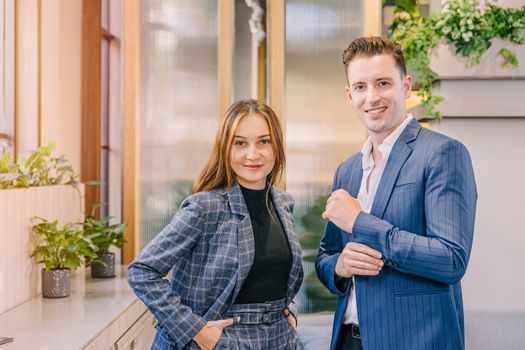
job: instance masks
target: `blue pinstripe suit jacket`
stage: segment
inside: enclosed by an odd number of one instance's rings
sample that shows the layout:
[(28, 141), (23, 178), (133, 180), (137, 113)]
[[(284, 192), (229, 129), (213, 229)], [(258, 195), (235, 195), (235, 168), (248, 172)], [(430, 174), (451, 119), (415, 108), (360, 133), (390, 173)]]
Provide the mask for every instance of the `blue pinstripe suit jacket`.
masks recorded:
[[(464, 317), (460, 281), (466, 270), (472, 244), (477, 193), (471, 161), (468, 151), (460, 142), (421, 127), (414, 118), (407, 126), (394, 146), (379, 184), (370, 214), (361, 212), (357, 218), (351, 235), (328, 222), (316, 261), (316, 270), (321, 281), (328, 289), (339, 297), (334, 320), (331, 349), (335, 347), (349, 298), (351, 279), (345, 281), (344, 290), (338, 289), (334, 283), (334, 272), (337, 259), (344, 246), (350, 241), (362, 243), (381, 252), (385, 265), (378, 276), (362, 276), (354, 278), (359, 319), (364, 349), (418, 349), (464, 349)], [(336, 172), (333, 189), (344, 189), (357, 198), (362, 176), (362, 156), (358, 153), (341, 164)]]
[[(158, 336), (155, 341), (164, 343), (155, 345), (159, 348), (181, 349), (190, 345), (193, 337), (205, 324), (207, 320), (216, 320), (226, 318), (225, 313), (236, 298), (253, 264), (255, 252), (253, 232), (247, 207), (238, 183), (230, 189), (212, 192), (201, 192), (190, 196), (184, 201), (172, 220), (141, 252), (128, 269), (128, 282), (139, 298), (143, 301), (158, 320)], [(301, 260), (301, 251), (292, 222), (293, 198), (287, 193), (271, 187), (271, 194), (275, 209), (285, 230), (293, 257), (292, 266), (287, 286), (286, 300), (294, 313), (292, 300), (299, 290), (303, 275)], [(171, 269), (173, 273), (171, 284), (165, 277)]]

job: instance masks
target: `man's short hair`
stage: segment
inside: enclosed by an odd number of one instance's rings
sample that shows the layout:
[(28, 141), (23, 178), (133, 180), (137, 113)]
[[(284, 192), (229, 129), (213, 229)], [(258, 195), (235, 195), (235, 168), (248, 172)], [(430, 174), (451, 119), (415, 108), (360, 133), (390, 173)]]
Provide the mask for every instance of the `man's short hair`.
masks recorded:
[(401, 45), (394, 41), (378, 36), (374, 36), (370, 37), (364, 37), (353, 40), (343, 54), (343, 63), (345, 68), (346, 77), (348, 81), (348, 68), (351, 61), (359, 57), (370, 57), (383, 54), (390, 55), (394, 58), (397, 66), (402, 74), (402, 77), (406, 75), (406, 67)]

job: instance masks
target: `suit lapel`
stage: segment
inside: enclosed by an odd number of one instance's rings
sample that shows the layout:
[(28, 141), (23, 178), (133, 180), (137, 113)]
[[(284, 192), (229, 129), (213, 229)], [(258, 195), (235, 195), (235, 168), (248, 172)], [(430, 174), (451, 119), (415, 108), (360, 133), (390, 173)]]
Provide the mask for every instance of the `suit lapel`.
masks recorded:
[(254, 260), (255, 254), (254, 238), (253, 231), (249, 214), (246, 204), (239, 185), (236, 182), (232, 187), (228, 193), (228, 199), (232, 213), (241, 216), (237, 229), (237, 252), (239, 263), (234, 294), (232, 300), (235, 301), (245, 280), (249, 273)]
[(294, 232), (293, 223), (293, 218), (291, 212), (286, 208), (286, 204), (279, 193), (272, 187), (271, 192), (273, 203), (277, 214), (283, 226), (286, 236), (287, 237), (292, 255), (292, 265), (287, 285), (287, 295), (294, 295), (294, 289), (297, 284), (297, 280), (301, 277), (300, 272), (302, 271), (301, 250), (296, 236)]
[(347, 188), (348, 192), (355, 198), (358, 196), (361, 184), (363, 174), (362, 163), (362, 154), (359, 162), (355, 162), (358, 163), (352, 168), (356, 170), (354, 175), (353, 173), (350, 179), (350, 183), (349, 188)]
[(395, 184), (399, 174), (404, 164), (412, 152), (410, 145), (416, 138), (421, 128), (416, 119), (412, 119), (408, 124), (399, 137), (392, 150), (389, 157), (383, 174), (377, 189), (375, 198), (370, 213), (378, 218), (382, 218), (383, 216), (389, 201)]

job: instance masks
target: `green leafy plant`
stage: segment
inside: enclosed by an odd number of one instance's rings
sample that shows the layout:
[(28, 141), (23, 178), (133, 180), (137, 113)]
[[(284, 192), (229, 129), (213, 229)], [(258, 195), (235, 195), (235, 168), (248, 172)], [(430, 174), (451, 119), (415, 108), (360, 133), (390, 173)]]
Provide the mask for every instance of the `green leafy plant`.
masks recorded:
[[(307, 265), (313, 266), (317, 254), (319, 249), (319, 243), (322, 238), (326, 224), (321, 216), (326, 206), (326, 202), (329, 196), (330, 191), (330, 187), (320, 189), (322, 193), (328, 193), (316, 197), (314, 201), (309, 206), (305, 208), (304, 214), (297, 218), (296, 222), (298, 223), (300, 242), (303, 252), (303, 262)], [(307, 296), (307, 304), (305, 306), (309, 312), (317, 312), (333, 310), (337, 302), (337, 298), (328, 291), (321, 283), (318, 278), (316, 273), (310, 269), (306, 269), (305, 278), (304, 288)]]
[[(429, 17), (420, 17), (418, 11), (407, 12), (403, 4), (397, 7), (395, 20), (389, 29), (390, 37), (401, 44), (408, 67), (414, 72), (416, 77), (415, 85), (418, 90), (417, 94), (421, 97), (421, 104), (426, 109), (429, 118), (440, 119), (441, 115), (434, 107), (444, 99), (439, 96), (434, 96), (432, 92), (432, 83), (438, 75), (430, 68), (430, 58), (431, 52), (443, 39), (455, 48), (455, 54), (468, 58), (471, 66), (479, 64), (481, 57), (490, 47), (493, 39), (497, 38), (504, 39), (516, 44), (525, 44), (525, 6), (519, 9), (500, 7), (494, 4), (489, 4), (483, 12), (477, 0), (450, 0), (441, 14)], [(515, 54), (507, 49), (503, 49), (499, 52), (503, 60), (502, 66), (506, 68), (514, 68), (518, 66), (518, 60)]]
[(35, 218), (41, 222), (32, 227), (33, 233), (40, 239), (41, 243), (31, 252), (31, 257), (37, 256), (41, 259), (37, 263), (44, 263), (46, 272), (53, 269), (76, 268), (85, 263), (84, 256), (88, 260), (97, 258), (97, 248), (88, 236), (87, 238), (83, 232), (82, 227), (77, 224), (67, 224), (60, 229), (57, 220), (50, 222), (42, 218)]
[(98, 208), (102, 206), (102, 204), (95, 204), (93, 207), (90, 215), (86, 216), (85, 221), (81, 224), (85, 236), (89, 238), (95, 246), (98, 254), (103, 254), (108, 252), (110, 247), (114, 246), (118, 248), (122, 248), (125, 242), (124, 235), (127, 225), (122, 223), (118, 224), (109, 224), (113, 217), (108, 216), (100, 218), (96, 218), (95, 213)]
[(11, 165), (11, 152), (6, 152), (0, 160), (0, 189), (19, 188), (26, 188), (34, 186), (41, 186), (58, 185), (62, 184), (77, 187), (78, 183), (77, 177), (70, 163), (64, 156), (56, 157), (52, 155), (55, 145), (51, 143), (47, 146), (43, 146), (25, 155), (20, 156), (17, 163)]
[(18, 164), (10, 164), (11, 158), (11, 152), (6, 152), (0, 159), (0, 189), (16, 188), (20, 178), (22, 175), (19, 170)]
[(47, 146), (43, 146), (29, 153), (29, 155), (25, 157), (21, 157), (19, 163), (20, 169), (27, 181), (27, 187), (32, 186), (43, 186), (64, 184), (67, 185), (72, 185), (77, 183), (76, 176), (69, 161), (64, 158), (64, 156), (56, 157), (51, 155), (55, 145), (51, 143)]

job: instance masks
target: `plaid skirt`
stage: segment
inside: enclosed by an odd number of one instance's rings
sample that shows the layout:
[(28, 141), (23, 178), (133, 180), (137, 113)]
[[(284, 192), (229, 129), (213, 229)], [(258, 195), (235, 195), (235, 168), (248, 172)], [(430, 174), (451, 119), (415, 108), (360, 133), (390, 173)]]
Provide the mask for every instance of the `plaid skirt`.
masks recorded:
[[(288, 321), (283, 315), (283, 310), (285, 306), (285, 299), (264, 303), (242, 304), (235, 304), (230, 307), (225, 318), (234, 318), (234, 325), (224, 328), (221, 336), (214, 348), (216, 350), (295, 350), (297, 346), (297, 334), (295, 329), (290, 325)], [(159, 328), (151, 349), (154, 350), (179, 350), (173, 345), (169, 345), (170, 341), (166, 342), (168, 336)], [(191, 341), (183, 350), (199, 350), (198, 346), (195, 342)]]

